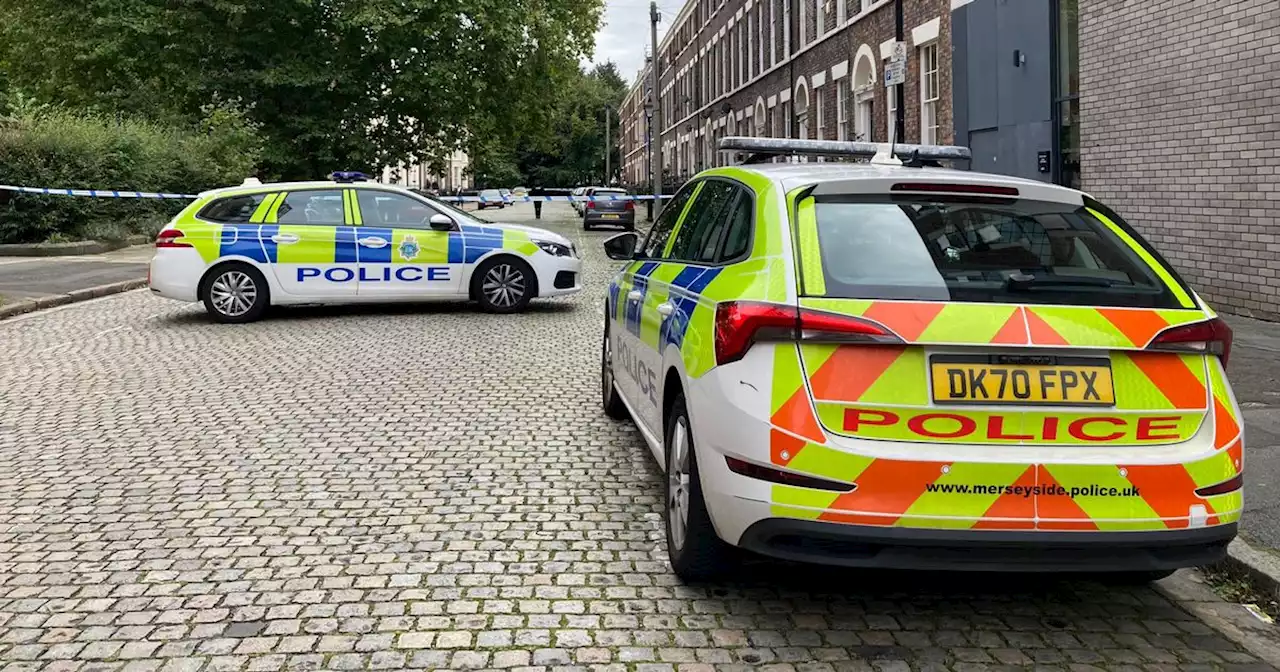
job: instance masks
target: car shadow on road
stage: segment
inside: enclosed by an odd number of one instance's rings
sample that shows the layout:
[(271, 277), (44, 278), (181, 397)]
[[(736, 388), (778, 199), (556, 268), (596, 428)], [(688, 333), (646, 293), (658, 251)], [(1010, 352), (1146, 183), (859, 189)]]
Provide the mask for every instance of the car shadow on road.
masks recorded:
[[(502, 315), (483, 312), (475, 303), (461, 302), (432, 302), (375, 304), (272, 306), (263, 317), (264, 322), (301, 321), (350, 317), (403, 316), (463, 316), (472, 315), (479, 319), (519, 320), (522, 315), (546, 315), (569, 314), (576, 310), (576, 303), (557, 299), (532, 301), (523, 313)], [(163, 324), (173, 325), (213, 324), (212, 320), (204, 310), (167, 315), (157, 321)]]

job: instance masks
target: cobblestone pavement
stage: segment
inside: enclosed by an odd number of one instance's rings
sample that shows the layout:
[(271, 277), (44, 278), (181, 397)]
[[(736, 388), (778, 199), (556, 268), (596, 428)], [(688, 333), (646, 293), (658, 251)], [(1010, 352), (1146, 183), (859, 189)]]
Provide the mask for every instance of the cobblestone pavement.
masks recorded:
[[(587, 293), (540, 304), (523, 317), (488, 316), (464, 306), (293, 309), (246, 327), (212, 325), (201, 309), (136, 292), (0, 323), (0, 669), (211, 670), (587, 667), (652, 670), (748, 667), (771, 669), (978, 670), (993, 666), (1127, 670), (1268, 669), (1151, 588), (1125, 588), (1086, 582), (817, 570), (765, 562), (751, 563), (736, 580), (715, 586), (683, 587), (668, 573), (658, 525), (660, 479), (633, 427), (608, 420), (597, 407), (597, 367), (604, 282), (611, 269), (598, 244), (608, 233), (582, 234), (568, 222), (554, 225), (578, 239), (588, 258)], [(531, 219), (526, 205), (501, 214), (504, 219)]]

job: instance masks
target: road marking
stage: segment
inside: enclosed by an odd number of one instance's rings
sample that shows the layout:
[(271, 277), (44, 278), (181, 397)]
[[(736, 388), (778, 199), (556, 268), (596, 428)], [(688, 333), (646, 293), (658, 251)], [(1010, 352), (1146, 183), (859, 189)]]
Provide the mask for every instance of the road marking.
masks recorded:
[(50, 315), (68, 309), (81, 307), (108, 300), (119, 298), (139, 292), (147, 292), (149, 288), (143, 287), (138, 289), (121, 292), (91, 299), (38, 310), (0, 320), (0, 329), (16, 324)]
[(28, 263), (42, 260), (42, 258), (21, 258), (19, 259), (0, 259), (0, 266), (13, 264)]

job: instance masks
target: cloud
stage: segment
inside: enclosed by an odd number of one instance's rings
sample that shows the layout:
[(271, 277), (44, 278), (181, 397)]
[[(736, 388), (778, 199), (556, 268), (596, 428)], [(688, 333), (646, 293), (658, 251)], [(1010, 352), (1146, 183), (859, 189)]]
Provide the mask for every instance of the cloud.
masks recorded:
[[(643, 66), (650, 39), (649, 24), (649, 2), (645, 0), (607, 0), (603, 24), (597, 35), (593, 62), (600, 63), (611, 60), (617, 64), (620, 73), (632, 85), (639, 70)], [(678, 0), (666, 0), (659, 3), (662, 19), (658, 27), (658, 40), (662, 39), (668, 25), (674, 18), (679, 9)]]

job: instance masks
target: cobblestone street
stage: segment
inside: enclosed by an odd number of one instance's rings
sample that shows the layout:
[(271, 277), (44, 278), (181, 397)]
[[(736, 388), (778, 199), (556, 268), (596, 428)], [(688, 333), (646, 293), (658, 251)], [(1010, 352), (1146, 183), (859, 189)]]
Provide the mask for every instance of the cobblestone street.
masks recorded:
[[(733, 583), (682, 587), (666, 567), (660, 522), (661, 478), (640, 436), (630, 424), (611, 421), (600, 411), (598, 382), (604, 287), (614, 268), (599, 246), (612, 232), (583, 233), (563, 203), (546, 207), (543, 225), (568, 235), (586, 258), (585, 292), (571, 298), (536, 302), (524, 316), (490, 316), (463, 304), (278, 309), (262, 322), (242, 326), (214, 325), (200, 306), (163, 300), (140, 291), (0, 322), (0, 670), (175, 670), (583, 668), (641, 669), (974, 670), (998, 667), (1087, 670), (1270, 669), (1153, 588), (1114, 586), (1095, 581), (827, 570), (751, 560)], [(535, 224), (525, 203), (485, 217)]]

